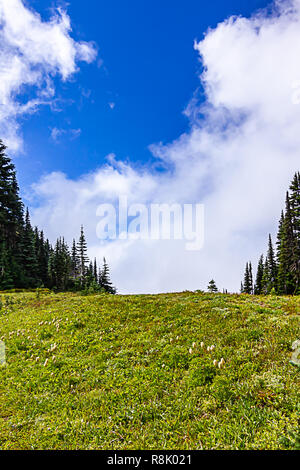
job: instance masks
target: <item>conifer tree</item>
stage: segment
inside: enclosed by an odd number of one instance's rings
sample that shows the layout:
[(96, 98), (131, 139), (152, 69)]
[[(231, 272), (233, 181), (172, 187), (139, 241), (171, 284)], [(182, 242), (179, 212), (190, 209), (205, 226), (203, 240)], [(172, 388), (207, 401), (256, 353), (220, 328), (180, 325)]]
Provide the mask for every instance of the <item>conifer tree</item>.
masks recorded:
[(261, 256), (258, 263), (256, 278), (254, 290), (254, 294), (257, 295), (261, 295), (263, 292), (263, 285), (264, 265), (264, 257), (262, 254)]
[(254, 293), (253, 292), (253, 283), (252, 266), (250, 262), (250, 265), (247, 261), (246, 265), (244, 277), (243, 288), (243, 293), (250, 294)]
[(294, 235), (295, 245), (294, 250), (295, 250), (293, 270), (294, 271), (295, 287), (295, 293), (300, 293), (300, 173), (296, 172), (290, 186), (290, 207), (292, 224)]
[(101, 276), (99, 280), (99, 284), (102, 289), (108, 293), (112, 294), (116, 294), (116, 289), (113, 285), (110, 279), (110, 276), (109, 267), (107, 263), (105, 258), (103, 258), (103, 268), (101, 272)]
[(22, 259), (22, 265), (25, 277), (25, 287), (37, 287), (40, 283), (38, 277), (38, 265), (36, 253), (35, 238), (34, 230), (31, 225), (29, 212), (27, 207), (25, 219), (25, 224), (23, 232), (21, 241)]
[(93, 267), (93, 273), (95, 282), (98, 283), (98, 274), (97, 261), (95, 257)]
[(34, 288), (42, 286), (63, 290), (93, 286), (97, 290), (97, 282), (102, 283), (105, 291), (112, 293), (116, 292), (109, 278), (109, 269), (105, 260), (103, 270), (98, 272), (96, 260), (88, 266), (87, 246), (82, 226), (78, 245), (74, 240), (71, 253), (66, 242), (63, 238), (59, 238), (53, 248), (47, 239), (45, 242), (44, 233), (37, 228), (33, 229), (31, 223), (28, 208), (24, 217), (24, 208), (19, 193), (19, 189), (14, 165), (6, 154), (6, 147), (0, 139), (0, 290), (7, 290), (15, 287), (26, 288)]
[(75, 280), (78, 278), (79, 274), (79, 266), (80, 260), (78, 255), (76, 243), (75, 239), (73, 239), (72, 249), (71, 254), (71, 277)]
[(214, 280), (212, 279), (209, 283), (207, 288), (210, 293), (218, 293), (218, 289)]
[(77, 251), (79, 262), (79, 266), (78, 264), (79, 270), (79, 277), (82, 283), (83, 285), (84, 283), (87, 270), (87, 264), (89, 261), (87, 254), (87, 245), (85, 237), (84, 232), (83, 226), (81, 226), (81, 231), (79, 240), (77, 246)]
[(273, 247), (271, 235), (269, 233), (269, 240), (267, 256), (269, 272), (269, 279), (267, 280), (268, 286), (268, 290), (269, 292), (274, 288), (276, 291), (277, 287), (277, 267), (275, 253)]
[(281, 260), (282, 266), (279, 266), (280, 271), (280, 275), (283, 276), (284, 293), (290, 295), (296, 293), (298, 288), (297, 281), (297, 268), (298, 264), (297, 243), (293, 226), (293, 216), (291, 208), (289, 193), (287, 191), (286, 200), (286, 207), (283, 226), (282, 231)]

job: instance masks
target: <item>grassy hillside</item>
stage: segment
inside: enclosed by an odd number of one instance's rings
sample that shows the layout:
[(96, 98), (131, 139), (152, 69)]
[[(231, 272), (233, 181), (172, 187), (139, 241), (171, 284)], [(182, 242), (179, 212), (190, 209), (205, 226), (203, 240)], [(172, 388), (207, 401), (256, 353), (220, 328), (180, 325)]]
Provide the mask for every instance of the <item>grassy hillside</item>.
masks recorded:
[[(292, 343), (300, 337), (299, 326), (300, 298), (187, 293), (152, 296), (82, 296), (70, 294), (22, 293), (1, 295), (0, 336), (6, 347), (6, 366), (0, 366), (0, 449), (263, 449), (294, 448), (297, 444), (299, 405), (299, 368), (290, 365)], [(206, 351), (210, 345), (216, 346), (212, 351)], [(226, 364), (218, 366), (223, 357)]]

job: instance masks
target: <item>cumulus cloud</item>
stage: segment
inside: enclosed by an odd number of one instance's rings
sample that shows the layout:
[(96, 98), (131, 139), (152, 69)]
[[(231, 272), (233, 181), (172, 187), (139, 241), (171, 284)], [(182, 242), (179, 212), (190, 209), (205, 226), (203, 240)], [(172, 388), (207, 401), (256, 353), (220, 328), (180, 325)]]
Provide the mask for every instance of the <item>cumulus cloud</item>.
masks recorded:
[[(64, 10), (59, 7), (47, 23), (37, 13), (24, 6), (22, 0), (0, 0), (0, 104), (0, 134), (11, 150), (18, 150), (22, 145), (22, 140), (19, 134), (19, 118), (25, 114), (35, 112), (39, 105), (51, 103), (55, 93), (53, 82), (54, 76), (59, 75), (64, 82), (77, 71), (77, 61), (92, 62), (96, 57), (96, 47), (91, 43), (77, 42), (70, 37), (71, 30), (70, 19)], [(25, 101), (24, 96), (29, 89), (31, 98)], [(24, 98), (19, 98), (22, 93)]]
[[(154, 292), (204, 288), (213, 276), (218, 285), (234, 291), (238, 291), (245, 262), (250, 258), (255, 262), (265, 248), (268, 231), (274, 234), (284, 199), (285, 191), (295, 171), (299, 170), (300, 128), (299, 84), (300, 78), (300, 0), (282, 1), (273, 4), (273, 11), (259, 11), (250, 18), (236, 17), (228, 19), (206, 33), (203, 39), (194, 45), (204, 69), (200, 77), (206, 99), (200, 104), (194, 99), (186, 110), (191, 126), (187, 132), (168, 145), (155, 145), (150, 148), (155, 156), (162, 161), (166, 171), (159, 174), (150, 169), (138, 170), (125, 163), (118, 163), (112, 157), (106, 166), (75, 181), (60, 173), (49, 174), (34, 186), (39, 205), (34, 212), (34, 221), (45, 228), (52, 238), (64, 231), (69, 238), (77, 231), (80, 223), (85, 223), (92, 256), (105, 254), (111, 263), (114, 280), (122, 292)], [(130, 202), (201, 202), (205, 204), (205, 245), (201, 251), (188, 253), (180, 241), (117, 241), (102, 243), (96, 237), (96, 210), (99, 203), (110, 201), (114, 202), (119, 194), (127, 195)]]

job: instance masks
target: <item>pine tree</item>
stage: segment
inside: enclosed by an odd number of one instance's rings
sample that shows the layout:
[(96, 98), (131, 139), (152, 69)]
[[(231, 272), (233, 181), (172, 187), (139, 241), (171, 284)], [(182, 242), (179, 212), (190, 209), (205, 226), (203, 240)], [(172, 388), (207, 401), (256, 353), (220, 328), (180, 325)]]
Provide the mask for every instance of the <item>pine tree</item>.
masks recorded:
[(251, 263), (246, 263), (243, 286), (243, 293), (250, 294), (254, 293), (253, 292), (253, 282), (252, 267)]
[(94, 279), (97, 284), (98, 282), (98, 274), (97, 261), (95, 257), (94, 261), (93, 270)]
[(25, 277), (25, 283), (24, 287), (38, 287), (40, 283), (38, 276), (38, 263), (36, 254), (35, 237), (34, 231), (31, 225), (29, 213), (27, 208), (26, 212), (24, 229), (22, 235), (21, 243), (22, 257), (22, 264), (23, 270)]
[(80, 261), (77, 250), (76, 243), (75, 239), (73, 239), (72, 249), (71, 254), (71, 277), (75, 280), (78, 278), (80, 269), (79, 268)]
[(20, 228), (23, 224), (23, 205), (19, 196), (19, 190), (16, 177), (15, 168), (10, 159), (10, 158), (5, 155), (6, 147), (0, 139), (0, 241), (6, 241), (8, 249), (9, 247), (15, 248), (19, 233)]
[(297, 268), (298, 264), (297, 241), (295, 235), (293, 224), (293, 218), (290, 201), (289, 193), (287, 191), (286, 200), (286, 207), (283, 225), (282, 230), (281, 259), (280, 261), (283, 266), (279, 266), (280, 274), (282, 278), (281, 282), (283, 282), (284, 290), (284, 294), (291, 295), (297, 292), (298, 287), (297, 282)]
[(254, 290), (253, 275), (252, 264), (253, 263), (249, 262), (249, 273), (250, 289), (250, 294), (253, 294)]
[(295, 252), (295, 257), (293, 269), (294, 273), (295, 285), (295, 293), (300, 293), (300, 172), (296, 172), (290, 186), (290, 206), (292, 225), (294, 234), (295, 246), (294, 248)]
[(56, 241), (55, 247), (51, 255), (50, 264), (50, 273), (52, 281), (52, 286), (57, 289), (62, 291), (67, 290), (69, 284), (71, 269), (71, 258), (68, 247), (64, 240), (60, 238)]
[(267, 256), (269, 272), (268, 287), (268, 292), (270, 292), (274, 288), (276, 291), (277, 287), (277, 266), (276, 262), (275, 253), (273, 247), (271, 235), (269, 233), (269, 240)]
[(99, 280), (99, 284), (102, 289), (108, 293), (112, 294), (116, 294), (116, 289), (113, 285), (110, 279), (110, 276), (109, 267), (107, 263), (105, 258), (103, 258), (103, 268), (101, 272), (101, 276)]
[(257, 295), (261, 295), (263, 292), (263, 285), (264, 265), (264, 257), (262, 254), (259, 260), (256, 277), (255, 285), (254, 290), (254, 294)]
[(269, 292), (270, 294), (270, 269), (267, 257), (265, 260), (263, 272), (262, 283), (262, 294), (267, 295)]
[(214, 280), (212, 279), (209, 283), (207, 288), (210, 293), (217, 293), (218, 291), (218, 289)]
[(81, 226), (81, 232), (79, 240), (77, 246), (77, 251), (79, 262), (79, 266), (78, 264), (79, 270), (79, 277), (81, 281), (82, 284), (84, 284), (87, 270), (87, 264), (89, 261), (87, 254), (87, 245), (85, 237), (84, 232), (83, 226)]
[(31, 223), (28, 208), (24, 217), (24, 207), (19, 194), (19, 189), (14, 165), (6, 154), (6, 147), (0, 139), (0, 290), (7, 290), (15, 287), (26, 288), (32, 288), (43, 286), (60, 290), (64, 290), (91, 286), (99, 289), (97, 282), (103, 285), (103, 289), (113, 294), (117, 291), (112, 285), (109, 276), (109, 269), (105, 260), (103, 270), (97, 268), (97, 261), (91, 262), (88, 267), (87, 246), (82, 226), (80, 236), (77, 246), (74, 240), (71, 254), (64, 238), (59, 238), (53, 248), (47, 239), (45, 242), (44, 233), (37, 228), (33, 229)]
[(3, 240), (0, 247), (0, 290), (8, 290), (14, 288), (13, 277), (11, 272), (11, 268), (9, 262), (8, 255), (5, 242)]

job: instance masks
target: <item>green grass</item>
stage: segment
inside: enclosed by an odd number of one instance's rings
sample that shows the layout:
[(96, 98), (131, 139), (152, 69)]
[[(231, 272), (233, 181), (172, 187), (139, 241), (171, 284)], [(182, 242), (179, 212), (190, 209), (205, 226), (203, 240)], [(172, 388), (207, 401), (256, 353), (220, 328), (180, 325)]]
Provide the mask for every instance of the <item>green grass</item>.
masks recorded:
[[(289, 449), (299, 447), (299, 368), (291, 365), (292, 343), (300, 338), (299, 327), (300, 298), (190, 293), (185, 293), (151, 296), (82, 296), (73, 294), (19, 293), (1, 295), (0, 336), (6, 347), (6, 365), (0, 368), (0, 449)], [(225, 367), (214, 366), (213, 361), (225, 360)], [(215, 349), (208, 352), (206, 347), (214, 344)]]

